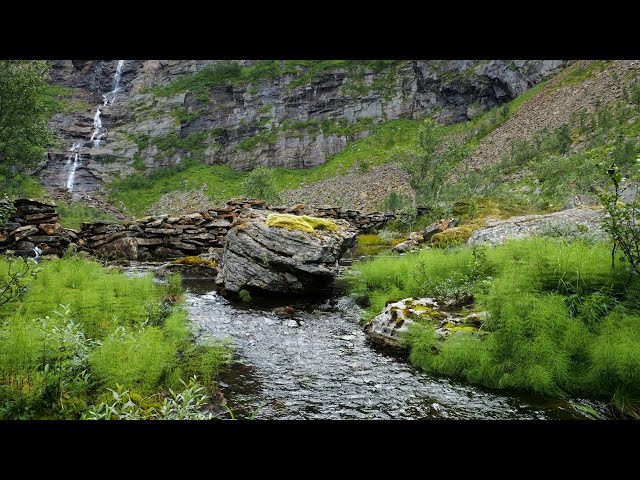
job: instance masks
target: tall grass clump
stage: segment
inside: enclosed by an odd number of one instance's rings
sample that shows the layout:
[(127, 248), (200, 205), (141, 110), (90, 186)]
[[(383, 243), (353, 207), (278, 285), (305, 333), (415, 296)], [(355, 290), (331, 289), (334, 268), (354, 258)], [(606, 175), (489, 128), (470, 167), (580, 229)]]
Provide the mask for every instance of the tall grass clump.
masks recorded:
[[(188, 326), (186, 313), (180, 301), (180, 282), (178, 277), (163, 285), (155, 284), (151, 276), (131, 279), (116, 269), (106, 269), (93, 260), (73, 258), (45, 261), (34, 274), (28, 277), (21, 293), (3, 306), (0, 315), (0, 418), (58, 418), (67, 419), (90, 418), (87, 412), (100, 410), (116, 391), (125, 389), (140, 408), (140, 412), (157, 411), (162, 407), (164, 399), (172, 399), (187, 386), (185, 380), (197, 378), (197, 385), (191, 382), (185, 391), (201, 392), (209, 396), (215, 393), (217, 373), (229, 362), (229, 346), (220, 344), (194, 345)], [(8, 271), (7, 260), (0, 260), (0, 272)]]
[(640, 307), (638, 299), (640, 280), (622, 265), (611, 268), (610, 244), (542, 238), (509, 241), (504, 245), (482, 250), (480, 255), (469, 247), (446, 250), (426, 250), (413, 254), (356, 262), (355, 268), (359, 273), (352, 276), (352, 292), (369, 299), (368, 317), (378, 314), (386, 302), (410, 296), (428, 296), (440, 290), (451, 293), (452, 288), (446, 284), (453, 278), (465, 279), (475, 310), (489, 312), (478, 333), (458, 332), (442, 341), (429, 325), (419, 325), (409, 331), (406, 340), (410, 345), (410, 361), (427, 371), (458, 377), (495, 388), (514, 389), (555, 396), (574, 394), (604, 396), (624, 414), (635, 416), (640, 414)]

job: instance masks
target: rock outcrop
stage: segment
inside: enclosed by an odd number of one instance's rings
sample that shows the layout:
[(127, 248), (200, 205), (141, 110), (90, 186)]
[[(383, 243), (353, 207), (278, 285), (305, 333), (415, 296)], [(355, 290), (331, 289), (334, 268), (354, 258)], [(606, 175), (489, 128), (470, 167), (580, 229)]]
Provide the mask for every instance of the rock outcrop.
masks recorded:
[(433, 298), (408, 298), (387, 304), (383, 311), (364, 327), (367, 336), (376, 345), (398, 351), (405, 351), (409, 348), (404, 338), (412, 324), (427, 324), (433, 326), (437, 335), (443, 338), (454, 333), (462, 331), (467, 332), (477, 332), (484, 318), (484, 314), (473, 313), (464, 317), (458, 314), (443, 311)]
[(221, 270), (217, 282), (230, 292), (236, 293), (243, 289), (265, 293), (269, 292), (283, 294), (320, 295), (330, 291), (337, 271), (337, 263), (346, 250), (355, 245), (356, 232), (347, 221), (339, 220), (324, 220), (335, 227), (331, 230), (316, 228), (310, 233), (285, 226), (269, 226), (271, 218), (265, 212), (251, 211), (236, 219), (232, 227), (227, 234)]
[(544, 233), (551, 235), (560, 236), (564, 234), (583, 234), (588, 232), (594, 235), (605, 237), (600, 224), (605, 213), (600, 209), (588, 208), (573, 208), (545, 215), (528, 215), (512, 217), (504, 220), (489, 221), (485, 226), (474, 231), (468, 240), (467, 244), (500, 244), (510, 238), (523, 238)]
[[(228, 64), (213, 60), (127, 60), (122, 67), (118, 100), (101, 108), (103, 132), (99, 146), (87, 141), (91, 135), (97, 105), (102, 104), (102, 95), (112, 89), (117, 60), (89, 61), (52, 61), (52, 79), (57, 83), (74, 88), (72, 113), (56, 114), (51, 124), (64, 140), (64, 148), (51, 151), (39, 174), (48, 186), (63, 187), (67, 176), (69, 149), (75, 144), (82, 144), (82, 165), (76, 170), (76, 192), (96, 191), (116, 174), (123, 175), (173, 166), (195, 157), (210, 164), (226, 163), (237, 169), (250, 169), (259, 164), (295, 168), (306, 168), (324, 163), (330, 156), (343, 150), (349, 141), (367, 136), (375, 125), (385, 120), (433, 116), (446, 124), (468, 119), (483, 111), (513, 98), (566, 65), (567, 61), (450, 60), (434, 61), (355, 62), (318, 69), (301, 65), (291, 70), (262, 74), (253, 81), (215, 81), (215, 71), (203, 93), (180, 89), (161, 95), (155, 87), (182, 80), (205, 69), (228, 68)], [(235, 61), (242, 68), (254, 66), (255, 61)]]

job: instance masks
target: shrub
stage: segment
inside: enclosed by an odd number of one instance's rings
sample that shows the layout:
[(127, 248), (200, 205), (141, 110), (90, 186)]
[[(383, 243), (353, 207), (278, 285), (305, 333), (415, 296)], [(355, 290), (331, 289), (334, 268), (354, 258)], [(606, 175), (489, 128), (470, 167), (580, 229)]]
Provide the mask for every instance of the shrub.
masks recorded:
[(272, 203), (280, 200), (277, 189), (274, 182), (274, 175), (272, 170), (264, 166), (257, 166), (248, 174), (243, 182), (243, 192), (246, 197), (264, 200)]
[(608, 215), (603, 221), (603, 227), (613, 240), (613, 246), (611, 254), (612, 265), (614, 263), (616, 250), (620, 249), (631, 268), (636, 274), (640, 274), (640, 197), (629, 203), (620, 202), (621, 184), (625, 179), (617, 166), (614, 162), (607, 169), (607, 173), (613, 185), (613, 191), (601, 189), (598, 195)]

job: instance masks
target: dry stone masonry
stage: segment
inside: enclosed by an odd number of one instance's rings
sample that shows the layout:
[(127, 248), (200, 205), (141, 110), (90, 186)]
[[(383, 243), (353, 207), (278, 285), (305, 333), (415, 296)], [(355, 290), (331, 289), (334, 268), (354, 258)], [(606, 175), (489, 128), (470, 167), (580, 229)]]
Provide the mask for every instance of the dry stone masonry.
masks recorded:
[(0, 249), (27, 249), (39, 245), (48, 253), (62, 255), (70, 244), (76, 244), (80, 249), (104, 258), (113, 259), (146, 260), (172, 258), (205, 253), (222, 253), (228, 232), (234, 220), (243, 212), (249, 210), (263, 210), (347, 221), (351, 226), (362, 231), (381, 226), (390, 219), (395, 218), (395, 214), (378, 212), (366, 213), (334, 207), (326, 207), (307, 211), (302, 203), (292, 207), (270, 206), (261, 201), (238, 200), (230, 201), (224, 207), (176, 216), (164, 215), (150, 216), (127, 222), (100, 221), (82, 224), (80, 232), (60, 226), (55, 204), (27, 199), (19, 199), (14, 202), (15, 212), (0, 234)]
[(61, 227), (55, 204), (27, 199), (16, 199), (14, 203), (14, 211), (0, 233), (0, 250), (31, 249), (38, 245), (46, 253), (60, 254), (64, 252), (69, 244), (78, 242), (78, 231)]

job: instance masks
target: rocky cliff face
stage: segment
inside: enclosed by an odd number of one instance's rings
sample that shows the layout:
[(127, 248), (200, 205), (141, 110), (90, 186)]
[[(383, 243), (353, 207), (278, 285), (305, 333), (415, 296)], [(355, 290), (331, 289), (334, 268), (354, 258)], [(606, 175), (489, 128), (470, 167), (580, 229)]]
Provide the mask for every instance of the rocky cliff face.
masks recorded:
[[(568, 61), (432, 61), (326, 62), (318, 69), (308, 61), (286, 67), (285, 62), (253, 61), (224, 62), (200, 60), (126, 60), (121, 69), (119, 91), (113, 102), (103, 105), (103, 94), (112, 90), (118, 61), (52, 61), (52, 78), (55, 83), (74, 88), (74, 111), (54, 116), (52, 125), (64, 140), (64, 148), (50, 152), (39, 174), (47, 186), (65, 187), (73, 170), (73, 191), (94, 191), (114, 177), (176, 165), (190, 158), (213, 164), (224, 163), (238, 169), (251, 169), (257, 164), (301, 168), (322, 164), (332, 155), (341, 151), (350, 140), (367, 136), (376, 123), (399, 118), (419, 118), (429, 114), (445, 124), (472, 118), (484, 110), (511, 99), (566, 65)], [(89, 141), (95, 129), (96, 111), (100, 104), (101, 136), (99, 143)], [(80, 153), (80, 160), (75, 162), (75, 153)]]

